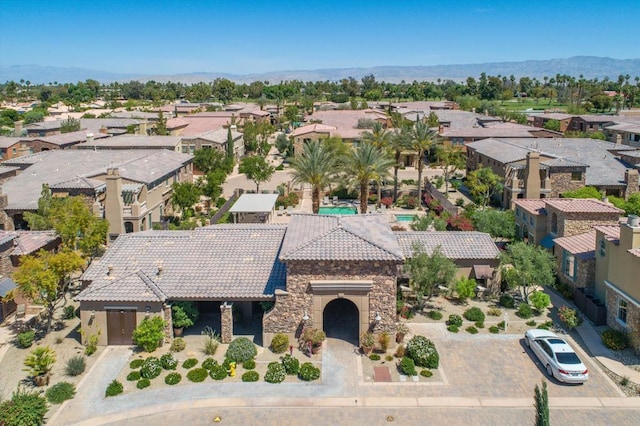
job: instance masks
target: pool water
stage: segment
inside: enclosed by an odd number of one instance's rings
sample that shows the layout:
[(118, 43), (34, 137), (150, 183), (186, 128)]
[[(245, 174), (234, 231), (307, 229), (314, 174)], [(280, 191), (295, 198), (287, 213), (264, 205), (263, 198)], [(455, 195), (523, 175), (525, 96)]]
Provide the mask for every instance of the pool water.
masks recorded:
[(397, 221), (402, 222), (412, 222), (416, 216), (417, 215), (411, 214), (395, 214)]
[(355, 207), (339, 206), (332, 207), (319, 207), (319, 214), (338, 215), (351, 215), (356, 214), (357, 210)]

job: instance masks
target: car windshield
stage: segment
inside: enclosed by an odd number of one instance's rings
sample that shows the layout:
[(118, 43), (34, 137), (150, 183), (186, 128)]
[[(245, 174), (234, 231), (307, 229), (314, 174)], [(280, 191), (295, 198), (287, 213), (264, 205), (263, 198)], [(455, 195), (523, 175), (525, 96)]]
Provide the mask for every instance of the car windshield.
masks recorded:
[(566, 342), (564, 340), (556, 338), (549, 338), (551, 339), (547, 339), (550, 344), (565, 344)]
[(556, 353), (557, 359), (559, 363), (564, 364), (580, 364), (581, 362), (577, 355), (574, 353)]

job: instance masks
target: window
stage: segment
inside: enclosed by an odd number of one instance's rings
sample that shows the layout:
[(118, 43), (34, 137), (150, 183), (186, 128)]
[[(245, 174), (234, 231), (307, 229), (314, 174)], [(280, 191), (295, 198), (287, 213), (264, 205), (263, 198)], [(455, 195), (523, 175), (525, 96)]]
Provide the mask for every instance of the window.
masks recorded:
[(529, 224), (532, 225), (534, 224), (533, 217), (534, 216), (530, 216), (529, 219)]
[(581, 181), (582, 179), (582, 172), (578, 171), (574, 172), (571, 172), (571, 180), (574, 181)]
[(555, 212), (552, 214), (551, 221), (551, 233), (556, 234), (557, 236), (558, 230), (558, 220), (557, 215)]
[(565, 250), (563, 253), (563, 271), (565, 275), (575, 281), (576, 277), (576, 272), (577, 266), (574, 255), (570, 253)]
[(518, 206), (516, 209), (516, 217), (520, 217), (520, 210)]
[(619, 298), (618, 301), (618, 305), (617, 320), (622, 323), (626, 325), (627, 323), (627, 311), (628, 303), (625, 299)]

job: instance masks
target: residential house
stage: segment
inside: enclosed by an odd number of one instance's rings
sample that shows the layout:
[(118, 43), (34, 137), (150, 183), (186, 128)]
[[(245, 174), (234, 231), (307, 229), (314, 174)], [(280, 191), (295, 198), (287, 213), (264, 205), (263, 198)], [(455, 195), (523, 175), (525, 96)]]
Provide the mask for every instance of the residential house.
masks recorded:
[(234, 223), (272, 223), (275, 213), (275, 205), (279, 194), (253, 194), (245, 193), (240, 196), (230, 209), (229, 211), (233, 216)]
[(569, 126), (574, 115), (562, 113), (541, 113), (539, 114), (531, 114), (528, 116), (533, 118), (532, 125), (538, 128), (543, 128), (551, 121), (559, 121), (559, 130), (562, 134), (569, 129)]
[(102, 139), (93, 139), (77, 145), (73, 148), (80, 150), (119, 150), (142, 149), (164, 149), (179, 152), (181, 151), (182, 138), (175, 136), (149, 136), (124, 134), (119, 136), (110, 137)]
[(225, 153), (227, 150), (227, 145), (230, 133), (233, 144), (234, 157), (238, 162), (245, 154), (243, 134), (237, 131), (234, 125), (227, 129), (221, 128), (216, 130), (203, 132), (197, 135), (189, 136), (182, 136), (181, 143), (181, 152), (194, 154), (195, 150), (204, 149), (213, 149)]
[(640, 119), (634, 122), (614, 123), (609, 125), (605, 125), (604, 132), (608, 140), (615, 143), (619, 143), (640, 149)]

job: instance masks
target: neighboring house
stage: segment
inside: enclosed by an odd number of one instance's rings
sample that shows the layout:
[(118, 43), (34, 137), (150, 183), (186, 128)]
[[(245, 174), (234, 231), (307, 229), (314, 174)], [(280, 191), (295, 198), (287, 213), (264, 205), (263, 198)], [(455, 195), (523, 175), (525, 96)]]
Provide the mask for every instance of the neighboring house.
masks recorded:
[(575, 131), (591, 133), (596, 132), (603, 132), (606, 126), (615, 122), (619, 117), (608, 115), (582, 115), (578, 116), (573, 116), (570, 121), (567, 131)]
[(570, 124), (573, 117), (573, 115), (562, 113), (543, 113), (539, 114), (532, 114), (528, 116), (533, 118), (532, 125), (538, 128), (544, 128), (546, 124), (552, 121), (558, 121), (560, 124), (559, 131), (563, 133), (568, 130)]
[(149, 122), (145, 119), (119, 118), (81, 118), (80, 121), (81, 125), (81, 129), (85, 129), (95, 135), (100, 133), (114, 136), (129, 133), (143, 135), (154, 132), (156, 124)]
[[(213, 149), (226, 154), (229, 135), (229, 129), (221, 128), (217, 130), (208, 131), (192, 136), (182, 136), (181, 147), (181, 152), (193, 154), (196, 150), (203, 149)], [(231, 126), (231, 138), (233, 142), (234, 157), (237, 161), (243, 157), (245, 153), (244, 146), (243, 134), (237, 131), (235, 126)]]
[(141, 149), (164, 149), (179, 152), (182, 141), (182, 137), (170, 136), (154, 136), (132, 135), (125, 134), (125, 135), (116, 136), (102, 139), (94, 139), (77, 145), (73, 148), (80, 150), (118, 150)]
[(640, 148), (640, 118), (638, 121), (625, 123), (615, 123), (610, 125), (606, 125), (604, 129), (605, 134), (610, 142), (619, 143), (633, 147)]
[(279, 194), (248, 194), (246, 193), (241, 195), (230, 209), (229, 212), (233, 215), (234, 223), (271, 223), (275, 214), (275, 205)]
[(46, 121), (29, 124), (24, 126), (28, 137), (43, 137), (55, 135), (61, 133), (61, 126), (64, 121), (62, 120), (53, 120), (51, 121)]
[(22, 145), (22, 140), (26, 138), (22, 137), (14, 137), (0, 136), (0, 156), (2, 160), (5, 160), (17, 157), (21, 155), (26, 155), (30, 153), (28, 148)]
[(39, 136), (22, 140), (23, 145), (29, 148), (29, 153), (35, 153), (49, 150), (60, 149), (70, 149), (84, 142), (90, 142), (102, 139), (108, 138), (109, 135), (101, 133), (94, 134), (86, 130), (81, 130), (81, 131), (57, 134), (52, 136), (40, 137)]
[(319, 141), (331, 137), (337, 136), (336, 132), (337, 130), (334, 126), (330, 126), (322, 124), (310, 124), (296, 128), (291, 134), (290, 137), (292, 139), (294, 148), (294, 155), (300, 154), (304, 150), (304, 145), (313, 141)]
[(442, 139), (449, 142), (455, 146), (464, 146), (469, 143), (488, 138), (544, 138), (561, 137), (560, 133), (547, 130), (533, 129), (529, 126), (521, 125), (510, 123), (498, 123), (485, 127), (475, 127), (464, 129), (454, 129), (452, 130), (444, 129), (438, 134)]
[(216, 131), (230, 126), (232, 119), (231, 115), (225, 113), (211, 112), (206, 112), (167, 120), (167, 129), (172, 136), (196, 136), (207, 132)]

